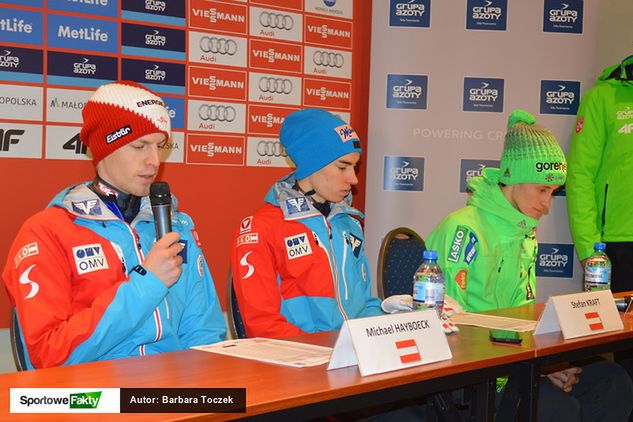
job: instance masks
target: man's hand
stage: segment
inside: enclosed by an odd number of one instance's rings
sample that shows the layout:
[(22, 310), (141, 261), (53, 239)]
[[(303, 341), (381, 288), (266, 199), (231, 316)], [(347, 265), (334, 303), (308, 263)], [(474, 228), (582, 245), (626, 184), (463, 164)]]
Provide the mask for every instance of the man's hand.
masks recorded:
[(393, 295), (388, 297), (382, 301), (381, 306), (382, 310), (386, 313), (392, 314), (392, 313), (412, 311), (412, 302), (413, 300), (411, 295)]
[(582, 371), (582, 368), (576, 367), (571, 367), (564, 370), (552, 373), (546, 375), (554, 385), (560, 388), (564, 391), (568, 393), (572, 390), (572, 386), (579, 383), (579, 375)]
[(148, 270), (152, 272), (165, 286), (169, 287), (177, 281), (182, 271), (182, 265), (183, 259), (178, 254), (183, 250), (184, 246), (178, 242), (180, 239), (180, 234), (176, 232), (170, 232), (155, 243), (145, 258), (142, 265)]

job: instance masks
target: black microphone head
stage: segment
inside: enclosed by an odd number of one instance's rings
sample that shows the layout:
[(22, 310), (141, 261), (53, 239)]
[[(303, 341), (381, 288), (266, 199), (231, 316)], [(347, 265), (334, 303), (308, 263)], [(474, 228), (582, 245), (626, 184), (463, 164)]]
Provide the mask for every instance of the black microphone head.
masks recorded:
[(171, 197), (170, 190), (169, 186), (167, 182), (153, 182), (150, 187), (150, 201), (152, 205), (171, 205)]

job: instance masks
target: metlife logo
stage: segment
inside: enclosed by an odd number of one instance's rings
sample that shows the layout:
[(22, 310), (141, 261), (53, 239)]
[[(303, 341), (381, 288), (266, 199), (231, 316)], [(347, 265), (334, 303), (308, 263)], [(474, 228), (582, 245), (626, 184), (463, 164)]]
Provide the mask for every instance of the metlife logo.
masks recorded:
[(536, 264), (536, 277), (560, 277), (573, 278), (574, 250), (573, 245), (569, 244), (556, 244), (540, 243), (538, 247), (538, 252)]
[(171, 129), (184, 129), (184, 118), (185, 102), (184, 98), (169, 97), (163, 96), (164, 102), (168, 111), (168, 114), (171, 120)]
[(474, 177), (481, 176), (484, 169), (489, 167), (498, 168), (500, 163), (500, 160), (474, 159), (462, 159), (460, 166), (460, 192), (468, 192), (467, 185), (470, 179)]
[(583, 32), (583, 18), (584, 0), (545, 0), (544, 6), (543, 23), (543, 32), (571, 33), (580, 34)]
[(424, 169), (424, 157), (419, 157), (384, 156), (384, 173), (383, 190), (423, 191)]
[(95, 19), (88, 20), (84, 18), (48, 13), (48, 45), (52, 47), (111, 53), (118, 53), (119, 38), (118, 35), (118, 22)]
[(390, 7), (390, 15), (389, 26), (411, 27), (430, 28), (431, 4), (431, 0), (391, 0)]
[(468, 0), (467, 4), (466, 19), (466, 29), (477, 30), (490, 30), (505, 31), (507, 24), (507, 0)]
[(40, 7), (39, 8), (43, 7), (43, 1), (45, 0), (3, 0), (4, 3), (17, 5), (22, 6)]
[(416, 109), (427, 109), (427, 103), (428, 75), (397, 75), (391, 74), (387, 76), (387, 97), (386, 108)]
[(22, 44), (41, 45), (43, 42), (43, 14), (39, 12), (24, 11), (4, 8), (0, 7), (0, 43), (5, 42), (9, 42), (14, 43), (17, 39)]
[(540, 107), (540, 113), (545, 114), (553, 114), (576, 115), (580, 100), (580, 81), (569, 81), (541, 80)]
[(48, 9), (52, 10), (56, 10), (86, 14), (101, 16), (116, 17), (118, 16), (118, 0), (87, 0), (82, 1), (74, 0), (48, 0), (47, 5)]
[(464, 77), (463, 106), (463, 111), (490, 112), (503, 112), (504, 96), (504, 79), (494, 78), (476, 78)]

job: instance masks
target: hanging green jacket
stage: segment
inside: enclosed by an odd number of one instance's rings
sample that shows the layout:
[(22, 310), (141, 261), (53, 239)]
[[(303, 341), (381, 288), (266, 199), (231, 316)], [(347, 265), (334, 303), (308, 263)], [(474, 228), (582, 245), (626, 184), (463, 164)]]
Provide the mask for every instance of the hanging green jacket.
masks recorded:
[(633, 55), (618, 65), (607, 67), (598, 78), (596, 85), (586, 92), (582, 98), (568, 156), (567, 199), (569, 222), (572, 236), (579, 259), (584, 259), (592, 254), (594, 242), (600, 241), (611, 242), (633, 241)]
[(448, 215), (432, 232), (426, 241), (427, 249), (438, 250), (438, 263), (443, 271), (446, 282), (446, 294), (457, 300), (465, 311), (473, 312), (524, 305), (534, 303), (535, 281), (535, 264), (537, 252), (537, 242), (535, 237), (536, 219), (525, 215), (513, 207), (503, 194), (498, 184), (499, 168), (485, 168), (481, 177), (474, 177), (469, 182), (469, 189), (474, 192), (467, 202), (467, 206)]

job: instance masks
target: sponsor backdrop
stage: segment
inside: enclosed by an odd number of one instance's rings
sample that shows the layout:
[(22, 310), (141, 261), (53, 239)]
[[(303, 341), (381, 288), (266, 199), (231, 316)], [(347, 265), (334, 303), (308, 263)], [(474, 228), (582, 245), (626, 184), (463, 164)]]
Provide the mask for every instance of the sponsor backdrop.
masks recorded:
[[(93, 167), (79, 138), (82, 107), (98, 85), (118, 79), (131, 79), (146, 85), (164, 98), (172, 120), (173, 136), (164, 148), (163, 165), (159, 178), (169, 182), (184, 211), (193, 216), (221, 298), (224, 303), (231, 235), (241, 219), (261, 205), (265, 192), (276, 179), (290, 171), (291, 164), (278, 141), (278, 132), (285, 116), (299, 108), (320, 107), (332, 111), (356, 126), (365, 139), (368, 76), (371, 3), (357, 0), (31, 0), (0, 1), (0, 186), (7, 202), (2, 211), (0, 253), (3, 268), (10, 243), (24, 219), (45, 207), (54, 194), (71, 183), (93, 178)], [(8, 327), (10, 304), (5, 293), (0, 294), (0, 327)], [(362, 206), (363, 192), (358, 195)]]
[[(599, 2), (576, 0), (464, 0), (453, 2), (426, 0), (383, 0), (373, 4), (370, 93), (368, 137), (369, 142), (366, 213), (366, 236), (370, 262), (376, 262), (381, 239), (390, 230), (399, 226), (409, 226), (426, 238), (434, 226), (449, 212), (464, 206), (467, 198), (466, 181), (486, 167), (498, 166), (508, 114), (515, 108), (523, 108), (535, 114), (539, 123), (551, 128), (566, 152), (581, 94), (593, 85), (596, 60)], [(576, 258), (567, 225), (565, 196), (563, 191), (553, 201), (550, 215), (543, 218), (538, 230), (540, 243), (537, 263), (538, 301), (543, 301), (548, 295), (579, 290), (582, 272)]]

